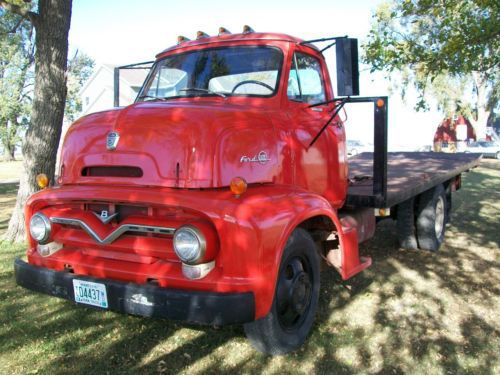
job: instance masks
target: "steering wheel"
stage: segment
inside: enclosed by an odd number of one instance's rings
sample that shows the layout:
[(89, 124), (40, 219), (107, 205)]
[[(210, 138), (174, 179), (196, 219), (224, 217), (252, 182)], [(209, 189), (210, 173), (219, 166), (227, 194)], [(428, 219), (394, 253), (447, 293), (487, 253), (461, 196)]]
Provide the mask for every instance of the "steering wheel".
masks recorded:
[(268, 89), (273, 92), (274, 92), (274, 88), (267, 84), (260, 81), (254, 80), (244, 80), (235, 85), (231, 92), (232, 93), (234, 93), (238, 87), (239, 87), (246, 84), (256, 84), (264, 87)]

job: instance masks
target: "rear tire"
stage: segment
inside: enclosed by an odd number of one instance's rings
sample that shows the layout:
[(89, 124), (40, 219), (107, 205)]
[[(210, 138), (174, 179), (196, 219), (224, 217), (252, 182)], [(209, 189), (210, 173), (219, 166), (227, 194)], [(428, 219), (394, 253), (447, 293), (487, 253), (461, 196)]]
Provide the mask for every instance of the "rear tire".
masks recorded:
[(313, 240), (308, 232), (301, 228), (297, 228), (289, 238), (282, 256), (274, 297), (270, 312), (263, 318), (244, 325), (244, 329), (247, 337), (253, 346), (262, 353), (274, 355), (281, 355), (297, 349), (305, 342), (313, 324), (318, 302), (320, 282), (320, 260)]
[(400, 248), (408, 250), (417, 250), (418, 248), (416, 233), (415, 218), (415, 212), (414, 208), (415, 204), (415, 200), (413, 197), (397, 205), (397, 218), (396, 223), (398, 240)]
[(446, 210), (445, 225), (451, 222), (452, 199), (452, 182), (450, 182), (446, 188), (445, 192), (446, 196)]
[(423, 250), (438, 251), (439, 248), (444, 239), (445, 227), (447, 219), (447, 202), (446, 193), (443, 185), (439, 185), (423, 193), (419, 197), (418, 210), (416, 223), (418, 247)]

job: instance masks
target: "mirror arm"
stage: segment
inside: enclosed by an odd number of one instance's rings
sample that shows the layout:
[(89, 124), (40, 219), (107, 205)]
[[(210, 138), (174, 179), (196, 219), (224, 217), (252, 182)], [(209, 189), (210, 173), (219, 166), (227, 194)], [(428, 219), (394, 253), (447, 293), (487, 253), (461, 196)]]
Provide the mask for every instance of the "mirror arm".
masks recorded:
[(311, 108), (319, 106), (328, 104), (334, 102), (341, 102), (346, 99), (344, 98), (337, 98), (333, 99), (309, 105), (307, 108)]
[(335, 111), (329, 119), (321, 129), (312, 140), (307, 148), (307, 151), (313, 145), (331, 122), (344, 106), (349, 99), (351, 97), (345, 97), (347, 98), (337, 99), (341, 102), (335, 107)]

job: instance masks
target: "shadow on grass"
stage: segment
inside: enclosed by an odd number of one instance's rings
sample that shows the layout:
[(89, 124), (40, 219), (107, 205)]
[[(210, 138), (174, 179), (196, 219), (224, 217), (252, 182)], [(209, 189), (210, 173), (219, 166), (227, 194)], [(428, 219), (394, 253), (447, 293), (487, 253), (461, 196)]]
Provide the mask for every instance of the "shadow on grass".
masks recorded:
[[(498, 307), (500, 276), (498, 264), (498, 217), (488, 214), (497, 210), (499, 179), (491, 176), (500, 169), (488, 165), (465, 176), (463, 190), (457, 192), (452, 225), (448, 226), (449, 240), (438, 254), (416, 251), (404, 251), (397, 248), (394, 222), (388, 220), (379, 224), (376, 237), (362, 246), (362, 253), (373, 257), (373, 266), (367, 271), (344, 282), (331, 270), (323, 271), (319, 310), (313, 331), (305, 345), (298, 351), (282, 357), (271, 357), (255, 352), (246, 341), (242, 328), (238, 326), (217, 329), (187, 325), (164, 320), (152, 320), (77, 307), (68, 302), (29, 292), (15, 286), (11, 269), (14, 257), (22, 253), (22, 247), (0, 246), (0, 357), (8, 373), (21, 373), (36, 369), (43, 373), (225, 373), (361, 373), (494, 373), (498, 367), (499, 329), (492, 316)], [(461, 243), (462, 236), (468, 243)]]

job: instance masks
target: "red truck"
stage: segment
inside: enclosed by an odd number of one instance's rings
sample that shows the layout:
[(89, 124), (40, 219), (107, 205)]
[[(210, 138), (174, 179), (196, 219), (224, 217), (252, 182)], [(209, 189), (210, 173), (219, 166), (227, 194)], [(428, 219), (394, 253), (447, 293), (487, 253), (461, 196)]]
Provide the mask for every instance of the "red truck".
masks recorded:
[[(478, 156), (429, 153), (387, 153), (387, 97), (359, 98), (357, 40), (339, 37), (307, 41), (279, 33), (257, 33), (247, 27), (242, 34), (230, 34), (224, 29), (212, 38), (201, 32), (193, 42), (180, 36), (178, 44), (159, 53), (134, 104), (88, 115), (75, 122), (65, 136), (57, 184), (32, 195), (26, 207), (26, 224), (30, 234), (26, 261), (15, 259), (16, 283), (26, 288), (96, 308), (149, 317), (159, 317), (212, 325), (243, 324), (247, 337), (259, 351), (279, 355), (299, 348), (310, 332), (319, 301), (321, 263), (331, 266), (345, 281), (370, 266), (371, 259), (359, 255), (359, 244), (374, 235), (377, 221), (385, 217), (397, 220), (399, 243), (404, 248), (437, 251), (442, 242), (451, 206), (451, 193), (460, 187), (461, 173), (479, 164)], [(374, 116), (374, 151), (347, 160), (345, 128), (338, 113), (346, 103), (372, 103)], [(336, 50), (337, 90), (335, 94), (322, 52), (333, 44)], [(331, 43), (320, 51), (315, 43)]]

